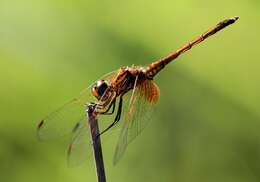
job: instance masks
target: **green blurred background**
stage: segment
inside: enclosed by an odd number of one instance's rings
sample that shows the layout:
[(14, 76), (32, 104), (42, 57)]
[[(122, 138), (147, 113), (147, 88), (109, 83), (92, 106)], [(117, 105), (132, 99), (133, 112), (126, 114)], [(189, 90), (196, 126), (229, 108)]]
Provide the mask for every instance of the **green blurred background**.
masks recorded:
[(111, 165), (114, 147), (117, 136), (110, 137), (107, 142), (103, 136), (107, 181), (119, 182), (145, 181), (212, 182), (227, 181), (246, 182), (260, 181), (260, 145), (259, 100), (260, 54), (259, 49), (260, 35), (260, 2), (256, 0), (227, 0), (209, 1), (203, 0), (195, 1), (189, 0), (141, 1), (137, 0), (125, 1), (90, 1), (78, 0), (74, 1), (32, 0), (0, 0), (0, 159), (0, 182), (56, 181), (83, 182), (96, 180), (94, 164), (92, 160), (77, 168), (67, 168), (64, 142), (54, 142), (40, 143), (36, 137), (36, 125), (41, 118), (77, 94), (94, 80), (104, 74), (125, 65), (144, 65), (168, 53), (223, 19), (238, 15), (241, 19), (238, 22), (195, 48), (167, 67), (156, 79), (161, 91), (161, 98), (154, 116), (154, 120), (129, 147), (123, 159), (115, 166)]

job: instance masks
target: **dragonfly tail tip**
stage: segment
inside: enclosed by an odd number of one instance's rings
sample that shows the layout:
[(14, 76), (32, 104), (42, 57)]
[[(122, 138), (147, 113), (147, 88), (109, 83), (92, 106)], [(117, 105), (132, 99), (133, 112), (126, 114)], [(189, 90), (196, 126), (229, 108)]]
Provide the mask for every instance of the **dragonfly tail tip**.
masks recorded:
[(236, 21), (241, 17), (238, 16), (233, 17), (234, 20)]

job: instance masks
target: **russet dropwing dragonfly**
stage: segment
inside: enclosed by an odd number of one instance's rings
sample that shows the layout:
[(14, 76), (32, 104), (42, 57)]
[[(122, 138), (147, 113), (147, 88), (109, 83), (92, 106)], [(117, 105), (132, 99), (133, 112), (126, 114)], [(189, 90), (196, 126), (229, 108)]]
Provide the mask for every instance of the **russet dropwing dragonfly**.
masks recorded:
[(121, 127), (117, 145), (116, 146), (114, 157), (114, 163), (117, 163), (124, 153), (128, 145), (143, 129), (149, 120), (149, 116), (152, 110), (159, 99), (160, 93), (158, 86), (155, 83), (153, 79), (167, 64), (174, 60), (180, 55), (187, 51), (197, 44), (231, 24), (238, 20), (238, 17), (233, 17), (220, 22), (215, 26), (175, 51), (164, 57), (144, 67), (136, 66), (127, 67), (122, 67), (117, 70), (107, 74), (95, 82), (86, 89), (82, 91), (80, 95), (64, 105), (62, 107), (46, 116), (38, 125), (37, 129), (38, 135), (41, 140), (49, 139), (59, 137), (70, 134), (71, 136), (70, 143), (68, 149), (68, 159), (71, 164), (81, 162), (88, 157), (87, 152), (92, 150), (91, 149), (90, 131), (86, 119), (86, 104), (90, 103), (94, 103), (95, 107), (95, 112), (98, 117), (105, 117), (108, 115), (112, 115), (113, 119), (101, 133), (101, 135), (120, 122)]

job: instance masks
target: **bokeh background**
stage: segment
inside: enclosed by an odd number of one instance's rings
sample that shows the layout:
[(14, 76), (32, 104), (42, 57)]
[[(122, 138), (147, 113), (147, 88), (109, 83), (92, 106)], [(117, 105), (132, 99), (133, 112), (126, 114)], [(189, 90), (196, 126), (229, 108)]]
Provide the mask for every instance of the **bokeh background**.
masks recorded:
[(173, 0), (153, 1), (147, 0), (115, 1), (104, 1), (78, 0), (74, 1), (44, 0), (0, 0), (0, 182), (48, 181), (77, 182), (96, 181), (96, 177), (93, 159), (81, 166), (69, 169), (66, 164), (65, 141), (38, 142), (36, 135), (36, 125), (41, 118), (75, 96), (97, 78), (124, 65), (144, 65), (170, 52), (223, 19), (238, 15), (241, 20), (219, 33), (177, 59), (179, 60), (169, 66), (155, 79), (161, 90), (161, 98), (153, 117), (153, 121), (129, 147), (124, 157), (117, 166), (113, 166), (112, 161), (114, 146), (117, 136), (112, 134), (108, 138), (103, 136), (107, 181), (118, 182), (122, 181), (179, 182), (211, 182), (224, 181), (249, 182), (260, 181), (260, 125), (259, 100), (260, 54), (259, 48), (260, 36), (260, 2), (256, 0), (225, 0), (211, 1)]

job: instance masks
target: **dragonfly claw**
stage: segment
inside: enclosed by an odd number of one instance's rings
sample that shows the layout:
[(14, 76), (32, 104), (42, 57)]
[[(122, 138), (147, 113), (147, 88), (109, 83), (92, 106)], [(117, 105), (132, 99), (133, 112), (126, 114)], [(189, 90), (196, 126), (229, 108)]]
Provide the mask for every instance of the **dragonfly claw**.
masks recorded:
[(93, 112), (94, 111), (97, 104), (92, 102), (88, 104), (87, 103), (87, 107), (86, 111), (89, 112)]

